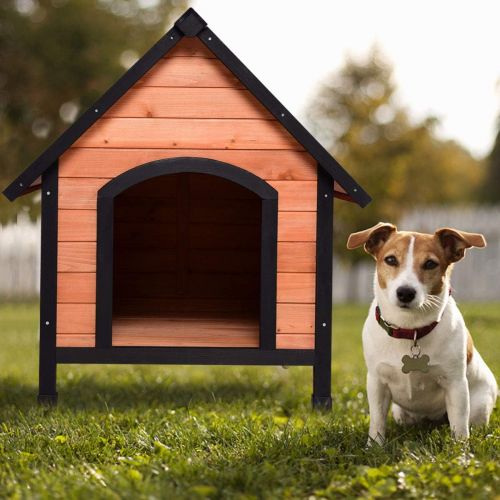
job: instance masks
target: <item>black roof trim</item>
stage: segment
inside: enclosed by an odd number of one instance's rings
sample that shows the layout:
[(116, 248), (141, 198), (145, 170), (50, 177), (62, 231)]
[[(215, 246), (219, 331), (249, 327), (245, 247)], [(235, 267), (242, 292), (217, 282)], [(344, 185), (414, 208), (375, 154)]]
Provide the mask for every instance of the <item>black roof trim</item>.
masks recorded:
[(273, 115), (316, 160), (321, 167), (344, 188), (350, 198), (364, 208), (372, 199), (364, 190), (321, 145), (307, 130), (272, 94), (218, 37), (206, 26), (206, 22), (190, 7), (166, 34), (138, 61), (93, 105), (4, 190), (3, 194), (12, 201), (25, 192), (28, 187), (46, 170), (131, 87), (169, 51), (176, 45), (183, 36), (198, 37)]

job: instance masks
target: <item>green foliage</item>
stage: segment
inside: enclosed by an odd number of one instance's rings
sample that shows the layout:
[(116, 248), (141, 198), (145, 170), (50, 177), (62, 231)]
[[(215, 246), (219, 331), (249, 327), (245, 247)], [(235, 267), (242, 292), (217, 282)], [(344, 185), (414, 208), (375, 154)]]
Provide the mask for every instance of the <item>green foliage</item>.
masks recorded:
[[(0, 306), (0, 330), (2, 334), (0, 385), (0, 496), (10, 498), (232, 498), (446, 498), (492, 498), (500, 488), (499, 443), (499, 411), (495, 411), (489, 428), (474, 430), (468, 448), (454, 442), (446, 426), (405, 428), (390, 422), (387, 446), (365, 449), (368, 421), (360, 332), (366, 311), (366, 306), (342, 306), (335, 310), (333, 373), (334, 410), (329, 414), (310, 411), (311, 368), (294, 367), (287, 370), (277, 367), (63, 366), (58, 369), (60, 401), (55, 410), (35, 405), (37, 368), (36, 353), (37, 323), (36, 306)], [(487, 363), (499, 373), (500, 345), (496, 340), (500, 314), (498, 303), (463, 306), (468, 326)]]
[(481, 201), (492, 203), (500, 203), (500, 116), (498, 122), (498, 130), (495, 142), (491, 151), (487, 159), (487, 171), (482, 188), (481, 197)]
[(391, 68), (383, 59), (377, 50), (373, 50), (366, 61), (348, 60), (344, 66), (324, 83), (318, 95), (311, 104), (308, 115), (314, 133), (340, 162), (371, 195), (374, 201), (365, 210), (346, 203), (337, 203), (336, 230), (337, 252), (346, 258), (356, 260), (362, 256), (361, 252), (346, 253), (345, 248), (345, 237), (351, 232), (364, 229), (380, 221), (397, 223), (402, 214), (413, 207), (426, 204), (463, 203), (473, 199), (481, 179), (482, 171), (480, 165), (464, 148), (452, 141), (443, 141), (437, 138), (435, 131), (438, 119), (430, 117), (419, 123), (412, 123), (406, 110), (397, 103)]
[[(162, 35), (170, 21), (170, 14), (185, 10), (185, 0), (5, 0), (0, 3), (0, 155), (2, 159), (0, 166), (0, 184), (2, 188), (32, 162), (79, 114), (89, 106), (141, 55)], [(34, 218), (38, 212), (36, 197), (30, 196), (11, 204), (2, 197), (0, 204), (0, 220), (10, 219), (23, 206)]]

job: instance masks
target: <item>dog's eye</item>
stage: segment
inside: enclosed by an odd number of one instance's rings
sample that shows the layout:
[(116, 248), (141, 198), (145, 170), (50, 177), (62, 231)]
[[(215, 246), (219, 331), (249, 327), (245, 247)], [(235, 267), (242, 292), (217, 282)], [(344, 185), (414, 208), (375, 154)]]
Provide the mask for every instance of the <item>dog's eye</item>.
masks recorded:
[(395, 256), (386, 256), (384, 260), (387, 265), (392, 266), (397, 266), (398, 264), (398, 262)]
[(435, 269), (438, 265), (438, 263), (436, 261), (429, 259), (423, 264), (423, 268), (426, 270), (430, 270)]

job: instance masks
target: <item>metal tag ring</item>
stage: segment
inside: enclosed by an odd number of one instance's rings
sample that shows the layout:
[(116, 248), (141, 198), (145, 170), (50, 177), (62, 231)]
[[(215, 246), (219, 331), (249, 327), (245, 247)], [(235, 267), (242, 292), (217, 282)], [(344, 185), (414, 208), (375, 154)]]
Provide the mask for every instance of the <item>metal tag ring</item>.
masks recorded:
[(421, 349), (420, 345), (416, 344), (417, 345), (412, 345), (410, 350), (413, 357), (415, 358), (419, 357), (421, 353)]

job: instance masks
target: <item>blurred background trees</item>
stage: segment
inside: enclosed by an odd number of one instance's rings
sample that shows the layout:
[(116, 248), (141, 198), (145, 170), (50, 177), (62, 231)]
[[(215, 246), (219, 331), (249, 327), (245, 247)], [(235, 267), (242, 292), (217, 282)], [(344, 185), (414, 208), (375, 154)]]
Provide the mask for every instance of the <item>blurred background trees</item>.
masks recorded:
[[(181, 14), (188, 3), (184, 0), (1, 0), (0, 5), (0, 185), (2, 189), (25, 168), (89, 106), (165, 32), (172, 18)], [(36, 195), (28, 195), (11, 204), (0, 195), (0, 223), (13, 219), (19, 210), (27, 211), (33, 219), (40, 213)]]
[(370, 194), (374, 198), (368, 209), (362, 209), (351, 204), (336, 203), (335, 233), (339, 236), (335, 241), (337, 253), (350, 260), (364, 258), (361, 252), (345, 252), (345, 235), (370, 226), (380, 221), (390, 221), (396, 223), (403, 214), (419, 205), (467, 203), (473, 201), (478, 195), (484, 175), (482, 164), (456, 142), (439, 139), (435, 131), (438, 120), (431, 116), (415, 124), (410, 118), (408, 111), (397, 102), (395, 85), (392, 80), (392, 69), (375, 47), (365, 60), (348, 59), (343, 67), (324, 82), (308, 110), (308, 119), (312, 131), (321, 142)]
[(487, 170), (481, 193), (482, 202), (491, 203), (500, 203), (500, 115), (498, 121), (498, 130), (492, 150), (486, 160), (486, 164)]

